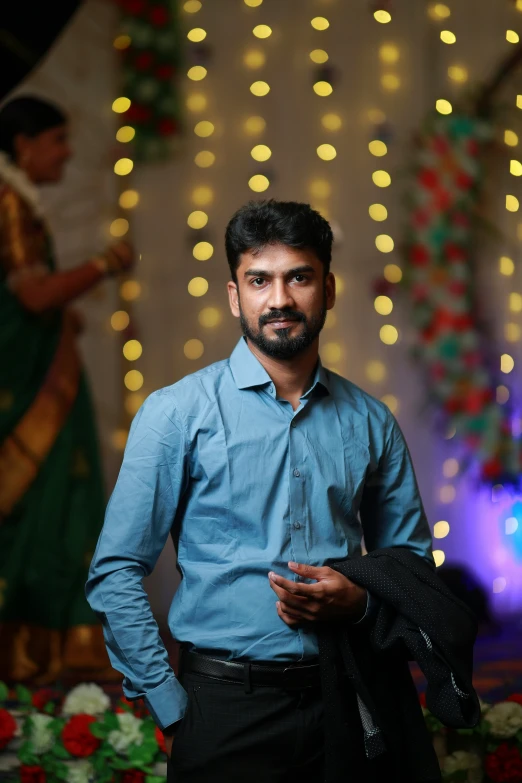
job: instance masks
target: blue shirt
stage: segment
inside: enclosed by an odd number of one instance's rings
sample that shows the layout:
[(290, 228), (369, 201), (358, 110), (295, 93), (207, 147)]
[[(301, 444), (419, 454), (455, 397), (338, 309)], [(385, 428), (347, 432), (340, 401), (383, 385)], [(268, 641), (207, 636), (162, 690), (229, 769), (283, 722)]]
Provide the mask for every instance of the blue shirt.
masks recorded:
[(188, 696), (174, 675), (142, 584), (143, 577), (151, 573), (170, 533), (174, 539), (182, 579), (169, 611), (168, 624), (174, 638), (198, 650), (229, 659), (295, 661), (317, 656), (318, 646), (313, 624), (292, 629), (276, 614), (276, 596), (268, 581), (269, 570), (297, 581), (287, 564), (289, 560), (317, 566), (361, 553), (362, 534), (367, 550), (399, 545), (431, 559), (431, 536), (404, 437), (388, 408), (347, 380), (318, 365), (313, 382), (294, 411), (289, 402), (278, 398), (272, 380), (242, 337), (229, 360), (219, 362), (150, 395), (133, 421), (121, 469), (91, 565), (86, 591), (89, 603), (100, 618), (111, 662), (124, 675), (123, 688), (127, 698), (142, 697), (161, 729), (183, 718)]

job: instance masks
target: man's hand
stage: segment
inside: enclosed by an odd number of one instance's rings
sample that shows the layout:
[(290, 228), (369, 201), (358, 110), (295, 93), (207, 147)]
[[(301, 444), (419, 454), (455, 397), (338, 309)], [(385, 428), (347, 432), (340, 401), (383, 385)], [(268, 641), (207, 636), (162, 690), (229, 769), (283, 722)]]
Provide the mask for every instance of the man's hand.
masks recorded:
[(289, 568), (301, 577), (318, 580), (312, 584), (291, 581), (269, 571), (270, 585), (278, 597), (276, 604), (278, 614), (289, 627), (296, 627), (304, 621), (349, 620), (356, 622), (363, 617), (366, 609), (367, 593), (365, 589), (355, 584), (338, 572), (328, 567), (317, 567), (289, 562)]

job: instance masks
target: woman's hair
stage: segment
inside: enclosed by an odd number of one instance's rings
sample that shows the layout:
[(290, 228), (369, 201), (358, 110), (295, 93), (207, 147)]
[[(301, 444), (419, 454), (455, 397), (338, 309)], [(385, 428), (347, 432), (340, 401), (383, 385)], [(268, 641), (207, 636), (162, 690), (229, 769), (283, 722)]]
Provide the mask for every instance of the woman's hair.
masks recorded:
[(268, 245), (282, 244), (290, 247), (311, 250), (323, 264), (325, 276), (329, 273), (331, 258), (333, 237), (330, 225), (319, 213), (304, 203), (270, 200), (249, 203), (238, 210), (231, 219), (226, 230), (225, 243), (227, 258), (233, 280), (237, 281), (237, 271), (241, 254), (247, 251), (258, 252)]
[(61, 109), (52, 103), (37, 97), (29, 96), (20, 96), (9, 101), (0, 108), (0, 150), (7, 154), (12, 160), (16, 160), (15, 138), (20, 134), (33, 138), (47, 130), (63, 125), (67, 122), (67, 117)]

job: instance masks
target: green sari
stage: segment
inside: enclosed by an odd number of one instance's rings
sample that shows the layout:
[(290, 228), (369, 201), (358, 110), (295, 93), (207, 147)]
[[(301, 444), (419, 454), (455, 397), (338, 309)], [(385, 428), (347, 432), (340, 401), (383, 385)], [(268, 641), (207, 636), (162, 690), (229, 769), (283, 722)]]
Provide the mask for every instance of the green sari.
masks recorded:
[(25, 650), (33, 674), (49, 666), (50, 655), (45, 632), (60, 632), (60, 656), (71, 659), (76, 655), (108, 666), (98, 621), (84, 597), (85, 581), (103, 521), (105, 498), (93, 410), (86, 380), (76, 348), (74, 324), (64, 309), (36, 315), (23, 308), (16, 295), (16, 286), (23, 277), (53, 273), (55, 268), (50, 238), (43, 222), (38, 219), (25, 201), (12, 189), (0, 182), (0, 649), (0, 679), (16, 669), (17, 635), (24, 628)]

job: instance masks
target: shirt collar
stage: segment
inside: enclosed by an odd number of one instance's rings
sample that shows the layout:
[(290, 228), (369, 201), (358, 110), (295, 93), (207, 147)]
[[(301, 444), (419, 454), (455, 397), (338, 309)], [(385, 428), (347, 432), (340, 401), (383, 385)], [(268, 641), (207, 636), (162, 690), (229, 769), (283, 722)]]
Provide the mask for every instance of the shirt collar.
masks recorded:
[[(241, 337), (230, 357), (230, 367), (238, 389), (246, 389), (265, 385), (271, 383), (271, 378), (265, 369), (249, 348), (245, 338)], [(321, 386), (327, 393), (331, 393), (329, 377), (328, 371), (324, 367), (319, 359), (313, 382), (310, 388), (302, 397), (308, 398), (318, 391), (318, 386)]]

